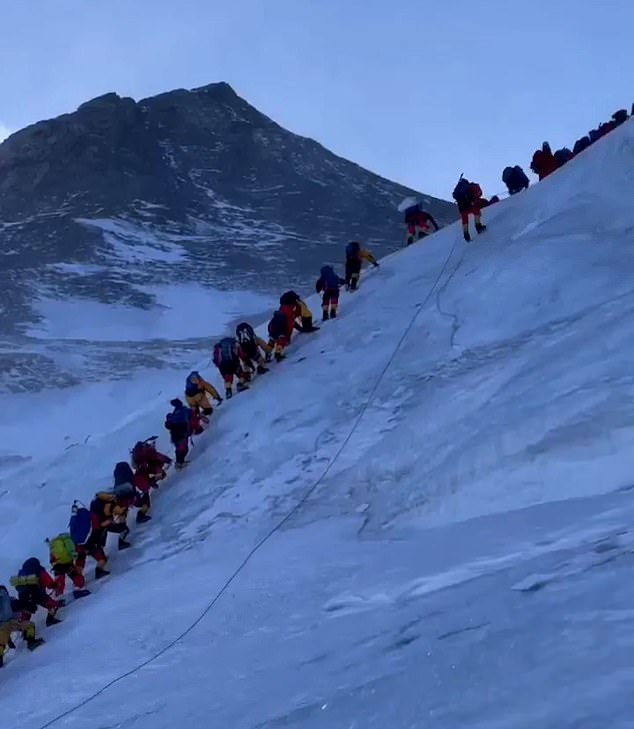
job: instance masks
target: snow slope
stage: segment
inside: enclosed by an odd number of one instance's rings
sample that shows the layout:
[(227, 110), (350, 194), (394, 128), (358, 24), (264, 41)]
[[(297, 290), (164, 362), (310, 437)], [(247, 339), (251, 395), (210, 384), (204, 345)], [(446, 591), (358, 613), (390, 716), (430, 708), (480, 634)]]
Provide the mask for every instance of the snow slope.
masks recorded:
[[(634, 625), (632, 573), (634, 539), (629, 447), (634, 423), (632, 360), (634, 126), (629, 122), (538, 186), (485, 212), (489, 232), (466, 246), (456, 225), (382, 262), (380, 269), (367, 275), (358, 294), (343, 297), (341, 318), (298, 340), (289, 359), (214, 415), (213, 428), (196, 443), (191, 467), (160, 489), (152, 523), (134, 534), (134, 548), (113, 559), (113, 576), (90, 597), (66, 610), (65, 624), (46, 631), (47, 645), (33, 655), (17, 654), (0, 676), (1, 729), (113, 727), (139, 729), (230, 727), (234, 729), (457, 727), (631, 727)], [(43, 556), (42, 536), (65, 521), (71, 500), (107, 483), (112, 467), (135, 439), (159, 431), (168, 394), (181, 388), (178, 378), (129, 414), (100, 434), (62, 454), (29, 464), (2, 483), (0, 567), (5, 575), (31, 550)]]

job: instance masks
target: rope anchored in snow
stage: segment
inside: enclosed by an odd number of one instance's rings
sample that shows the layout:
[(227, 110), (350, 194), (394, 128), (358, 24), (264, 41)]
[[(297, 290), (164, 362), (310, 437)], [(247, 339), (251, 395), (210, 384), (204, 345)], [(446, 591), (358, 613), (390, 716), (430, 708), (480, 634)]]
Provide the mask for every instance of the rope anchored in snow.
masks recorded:
[(382, 382), (419, 315), (434, 294), (452, 256), (456, 246), (455, 241), (433, 284), (422, 302), (417, 304), (414, 312), (353, 423), (348, 433), (320, 475), (303, 494), (296, 503), (264, 536), (259, 539), (223, 584), (205, 608), (195, 620), (177, 636), (159, 650), (137, 665), (112, 679), (99, 689), (81, 701), (40, 726), (39, 729), (47, 729), (87, 705), (117, 684), (132, 676), (157, 660), (188, 636), (206, 617), (261, 548), (299, 511), (328, 475), (345, 450), (360, 424), (367, 410), (372, 403)]

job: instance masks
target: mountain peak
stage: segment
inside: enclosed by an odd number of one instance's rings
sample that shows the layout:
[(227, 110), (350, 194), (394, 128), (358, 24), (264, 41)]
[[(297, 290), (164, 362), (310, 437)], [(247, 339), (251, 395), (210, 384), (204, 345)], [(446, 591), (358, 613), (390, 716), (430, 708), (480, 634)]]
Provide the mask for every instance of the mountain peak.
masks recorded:
[(231, 85), (226, 82), (216, 82), (191, 89), (191, 93), (204, 94), (223, 100), (231, 100), (240, 98)]
[[(0, 146), (0, 220), (11, 223), (3, 229), (2, 246), (13, 253), (3, 260), (15, 305), (0, 312), (0, 332), (15, 331), (33, 320), (30, 265), (42, 266), (55, 297), (71, 296), (146, 305), (152, 297), (139, 295), (139, 287), (159, 276), (164, 283), (177, 279), (205, 282), (220, 289), (237, 280), (241, 287), (263, 291), (292, 282), (307, 284), (324, 261), (339, 260), (341, 242), (353, 234), (371, 243), (380, 256), (401, 245), (401, 216), (395, 208), (412, 191), (384, 179), (279, 126), (247, 102), (225, 81), (190, 89), (177, 89), (138, 101), (110, 92), (87, 101), (75, 111), (34, 125), (15, 134)], [(142, 239), (170, 249), (177, 238), (179, 266), (159, 256), (151, 267), (117, 266)], [(58, 266), (69, 263), (117, 269), (111, 280), (68, 275)], [(442, 223), (454, 219), (454, 205), (433, 199), (428, 208)]]

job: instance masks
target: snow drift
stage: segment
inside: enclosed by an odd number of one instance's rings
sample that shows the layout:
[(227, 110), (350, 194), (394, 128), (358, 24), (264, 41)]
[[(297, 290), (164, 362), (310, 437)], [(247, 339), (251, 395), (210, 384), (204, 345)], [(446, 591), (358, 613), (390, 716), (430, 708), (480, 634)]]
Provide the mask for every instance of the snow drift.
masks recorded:
[[(631, 190), (634, 179), (634, 127), (630, 121), (539, 185), (484, 212), (488, 232), (466, 246), (457, 225), (383, 261), (380, 269), (365, 276), (359, 293), (342, 298), (341, 319), (325, 324), (319, 334), (298, 338), (291, 357), (214, 415), (213, 427), (196, 445), (192, 466), (160, 489), (152, 523), (135, 533), (134, 548), (113, 560), (113, 576), (93, 596), (66, 610), (64, 624), (46, 631), (47, 644), (34, 655), (17, 654), (0, 676), (3, 727), (18, 729), (98, 726), (137, 729), (187, 727), (507, 727), (628, 727), (634, 594), (622, 572), (632, 564), (630, 445), (634, 421), (631, 328), (634, 305)], [(85, 444), (14, 470), (3, 480), (1, 569), (6, 576), (31, 552), (44, 556), (43, 537), (64, 525), (72, 498), (89, 496), (108, 482), (112, 466), (138, 438), (159, 430), (169, 397), (181, 390), (177, 377), (158, 393), (142, 386), (121, 403), (121, 418)]]

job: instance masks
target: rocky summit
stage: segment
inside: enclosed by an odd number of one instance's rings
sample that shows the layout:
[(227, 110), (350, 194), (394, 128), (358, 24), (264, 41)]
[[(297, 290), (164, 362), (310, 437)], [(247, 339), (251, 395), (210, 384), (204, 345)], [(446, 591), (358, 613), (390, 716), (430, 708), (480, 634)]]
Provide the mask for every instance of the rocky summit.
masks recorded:
[[(59, 375), (55, 384), (70, 384), (77, 379), (61, 372), (53, 338), (35, 348), (31, 332), (43, 319), (38, 302), (64, 300), (90, 301), (148, 310), (156, 305), (153, 286), (189, 282), (221, 290), (245, 290), (270, 294), (290, 286), (299, 289), (310, 284), (323, 262), (341, 263), (344, 242), (357, 236), (381, 256), (403, 245), (402, 217), (396, 208), (402, 198), (416, 193), (337, 156), (313, 140), (288, 132), (238, 96), (227, 83), (217, 83), (191, 90), (176, 90), (139, 101), (109, 93), (82, 104), (75, 112), (29, 126), (0, 144), (0, 283), (3, 292), (0, 319), (5, 370), (17, 366), (20, 373), (51, 368)], [(423, 195), (429, 209), (442, 223), (455, 219), (454, 205)]]

